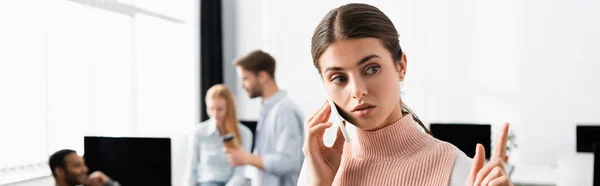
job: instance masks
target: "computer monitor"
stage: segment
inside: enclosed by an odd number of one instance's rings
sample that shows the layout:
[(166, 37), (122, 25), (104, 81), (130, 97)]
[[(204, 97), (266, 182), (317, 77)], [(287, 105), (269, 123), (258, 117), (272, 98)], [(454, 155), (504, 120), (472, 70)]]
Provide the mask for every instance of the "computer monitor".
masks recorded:
[(245, 120), (240, 120), (240, 123), (244, 125), (250, 129), (253, 135), (251, 151), (252, 153), (256, 144), (255, 145), (256, 133), (257, 121)]
[(589, 125), (578, 125), (576, 128), (576, 140), (577, 152), (593, 152), (593, 144), (596, 143), (600, 143), (600, 126), (596, 125), (597, 126)]
[(600, 143), (595, 143), (594, 148), (594, 172), (593, 185), (597, 186), (600, 185)]
[(125, 137), (121, 138), (105, 137), (88, 137), (84, 137), (84, 157), (90, 173), (99, 170), (101, 171), (124, 186), (147, 185), (171, 185), (171, 140), (168, 138), (139, 138)]
[(483, 145), (485, 149), (486, 159), (489, 159), (491, 154), (491, 126), (487, 124), (475, 124), (453, 123), (432, 123), (430, 126), (430, 130), (433, 136), (438, 139), (448, 142), (454, 145), (466, 154), (468, 157), (473, 158), (475, 154), (476, 144), (479, 143)]

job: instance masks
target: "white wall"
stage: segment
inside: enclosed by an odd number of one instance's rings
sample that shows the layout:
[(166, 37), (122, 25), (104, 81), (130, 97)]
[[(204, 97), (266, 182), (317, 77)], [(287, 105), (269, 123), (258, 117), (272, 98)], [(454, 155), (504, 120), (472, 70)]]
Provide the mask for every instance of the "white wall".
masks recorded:
[[(263, 27), (263, 23), (266, 11), (264, 11), (262, 0), (245, 1), (243, 0), (225, 0), (223, 5), (232, 6), (223, 9), (223, 14), (226, 15), (233, 16), (233, 19), (224, 19), (224, 27), (229, 28), (235, 28), (235, 32), (231, 33), (228, 31), (224, 32), (224, 38), (236, 38), (225, 42), (225, 45), (234, 44), (232, 47), (224, 47), (224, 54), (232, 55), (226, 59), (224, 57), (224, 66), (227, 72), (224, 74), (226, 75), (225, 79), (233, 79), (232, 84), (227, 84), (233, 89), (236, 94), (238, 117), (242, 120), (256, 120), (258, 113), (257, 109), (260, 105), (260, 101), (257, 99), (249, 99), (247, 94), (241, 87), (237, 80), (235, 69), (232, 65), (232, 60), (246, 53), (263, 47), (264, 40)], [(226, 76), (234, 76), (233, 78)], [(230, 71), (226, 69), (231, 68)]]
[[(575, 151), (575, 123), (600, 123), (600, 115), (595, 107), (600, 105), (600, 100), (595, 96), (600, 94), (600, 75), (596, 72), (600, 67), (600, 57), (593, 54), (600, 49), (600, 22), (599, 2), (590, 0), (567, 1), (517, 0), (485, 2), (473, 0), (445, 1), (437, 0), (420, 1), (416, 0), (395, 1), (374, 0), (364, 1), (377, 6), (390, 17), (399, 31), (401, 44), (408, 57), (408, 76), (403, 88), (403, 98), (425, 122), (473, 122), (494, 124), (494, 130), (504, 121), (511, 122), (512, 129), (516, 134), (519, 147), (513, 154), (513, 162), (535, 165), (554, 165), (561, 151)], [(259, 1), (235, 1), (236, 46), (232, 49), (237, 57), (254, 49), (265, 48), (277, 59), (276, 80), (281, 88), (288, 90), (289, 94), (305, 113), (306, 117), (310, 116), (324, 99), (310, 54), (310, 40), (314, 29), (322, 17), (331, 9), (351, 1), (290, 1), (263, 0)], [(258, 100), (250, 100), (239, 87), (237, 92), (240, 118), (256, 119), (260, 105)]]
[[(36, 106), (16, 101), (16, 105), (4, 104), (4, 108), (27, 108), (24, 115), (33, 118), (41, 118), (42, 122), (29, 122), (37, 127), (20, 126), (21, 117), (11, 122), (24, 129), (14, 134), (38, 145), (22, 144), (12, 149), (22, 152), (18, 157), (40, 155), (40, 162), (47, 162), (47, 156), (58, 149), (67, 148), (74, 149), (83, 154), (83, 135), (154, 137), (152, 136), (172, 137), (172, 173), (173, 185), (181, 185), (187, 150), (187, 141), (185, 136), (199, 120), (199, 51), (199, 0), (183, 0), (174, 2), (156, 1), (135, 1), (135, 7), (130, 7), (131, 0), (120, 4), (115, 1), (41, 0), (23, 4), (13, 1), (2, 2), (4, 8), (11, 11), (3, 11), (2, 20), (6, 20), (8, 32), (0, 32), (0, 38), (18, 38), (0, 47), (15, 55), (0, 55), (0, 63), (4, 70), (19, 74), (37, 73), (33, 78), (37, 84), (28, 83), (27, 79), (16, 78), (4, 78), (17, 87), (41, 87), (40, 91), (29, 92), (44, 95), (42, 100), (35, 100)], [(7, 185), (51, 185), (53, 181), (49, 175), (43, 178), (29, 180)], [(9, 92), (13, 95), (24, 95), (14, 91), (2, 81), (2, 92)], [(1, 153), (0, 157), (24, 164), (28, 163)], [(15, 144), (3, 139), (0, 146), (4, 148), (6, 143)], [(20, 64), (37, 64), (26, 69)], [(41, 116), (31, 110), (43, 110)], [(0, 93), (5, 100), (12, 97)], [(19, 148), (31, 149), (36, 151), (24, 151)], [(24, 47), (14, 47), (15, 42)], [(38, 130), (42, 130), (43, 135), (38, 135)], [(34, 100), (25, 96), (24, 100)], [(0, 177), (7, 174), (0, 172)], [(22, 56), (37, 56), (27, 58)]]
[(233, 92), (237, 92), (237, 78), (235, 68), (231, 65), (233, 60), (238, 57), (236, 51), (237, 27), (237, 12), (238, 8), (236, 5), (237, 2), (232, 0), (226, 0), (222, 2), (222, 24), (223, 58), (223, 66), (224, 84), (228, 86)]

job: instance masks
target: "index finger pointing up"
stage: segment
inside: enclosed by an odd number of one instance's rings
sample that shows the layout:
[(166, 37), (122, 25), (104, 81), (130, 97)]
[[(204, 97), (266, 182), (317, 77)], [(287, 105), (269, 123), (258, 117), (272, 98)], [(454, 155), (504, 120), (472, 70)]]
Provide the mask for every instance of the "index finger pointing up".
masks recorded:
[(504, 123), (496, 139), (496, 144), (494, 150), (492, 154), (492, 158), (498, 158), (502, 161), (503, 161), (506, 155), (506, 149), (508, 137), (509, 129), (509, 123)]

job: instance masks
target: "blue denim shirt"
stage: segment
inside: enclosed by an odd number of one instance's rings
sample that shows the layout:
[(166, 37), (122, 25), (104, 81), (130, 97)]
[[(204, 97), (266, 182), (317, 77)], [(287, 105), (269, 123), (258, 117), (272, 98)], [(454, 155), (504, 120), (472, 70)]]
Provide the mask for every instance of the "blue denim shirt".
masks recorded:
[(287, 186), (296, 185), (304, 158), (302, 150), (304, 135), (304, 125), (302, 113), (298, 107), (287, 97), (287, 93), (282, 90), (266, 100), (263, 101), (257, 125), (256, 134), (255, 149), (254, 153), (262, 158), (264, 170), (258, 172), (259, 185), (272, 186)]

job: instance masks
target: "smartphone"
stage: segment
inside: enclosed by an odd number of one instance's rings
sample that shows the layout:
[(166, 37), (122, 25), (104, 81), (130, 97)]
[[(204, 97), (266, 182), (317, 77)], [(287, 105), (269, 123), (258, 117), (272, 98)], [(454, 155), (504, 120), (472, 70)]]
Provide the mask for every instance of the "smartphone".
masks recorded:
[(333, 124), (338, 126), (340, 129), (346, 142), (350, 142), (350, 137), (343, 123), (343, 119), (344, 120), (339, 113), (337, 108), (338, 108), (334, 103), (329, 97), (326, 90), (324, 84), (323, 86), (323, 90), (325, 94), (327, 101), (331, 109), (331, 115), (329, 119)]
[(224, 136), (221, 137), (223, 141), (225, 147), (230, 148), (238, 148), (239, 146), (239, 144), (234, 140), (235, 138), (235, 133), (229, 133)]
[(327, 100), (330, 106), (331, 110), (331, 116), (329, 120), (339, 127), (344, 137), (346, 142), (350, 142), (350, 138), (348, 133), (343, 123), (343, 119), (339, 113), (337, 108), (336, 106), (331, 99), (327, 97)]

